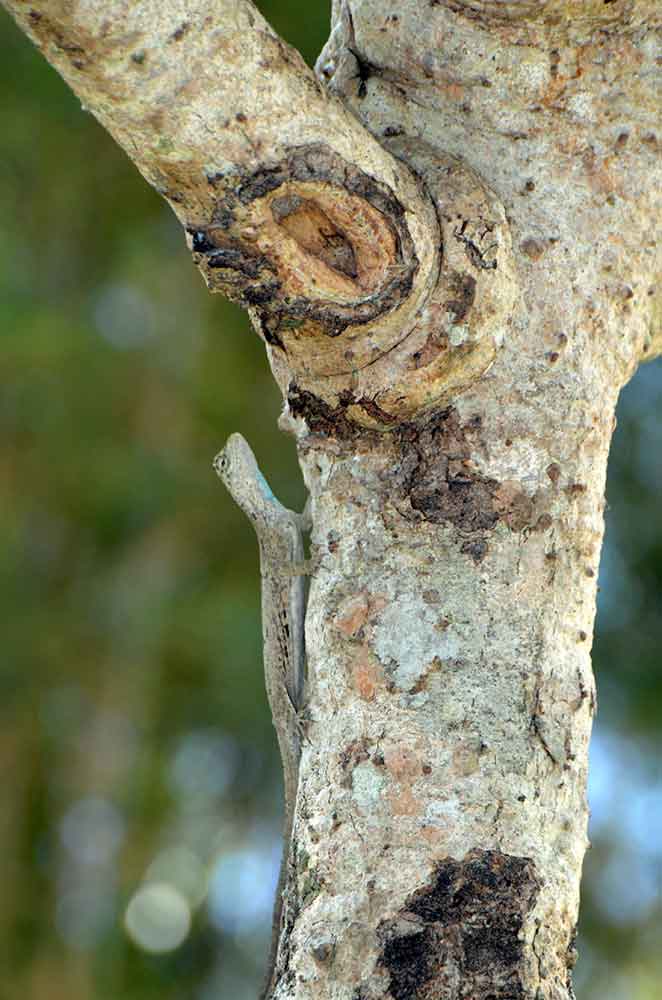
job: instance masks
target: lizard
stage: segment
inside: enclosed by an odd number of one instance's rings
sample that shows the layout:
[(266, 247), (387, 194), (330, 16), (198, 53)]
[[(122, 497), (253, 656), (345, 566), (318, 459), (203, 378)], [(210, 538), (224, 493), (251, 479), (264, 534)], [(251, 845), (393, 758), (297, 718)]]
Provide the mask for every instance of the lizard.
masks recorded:
[(283, 897), (287, 880), (287, 867), (298, 787), (301, 746), (300, 714), (304, 704), (305, 690), (305, 657), (304, 628), (307, 590), (304, 578), (307, 569), (304, 557), (303, 533), (309, 529), (309, 513), (298, 514), (282, 505), (274, 495), (259, 468), (250, 446), (240, 434), (234, 432), (214, 461), (214, 467), (235, 502), (248, 517), (257, 535), (260, 561), (263, 648), (265, 685), (282, 761), (285, 805), (283, 851), (273, 912), (271, 944), (265, 983), (260, 1000), (269, 996), (275, 983), (277, 953), (283, 915)]

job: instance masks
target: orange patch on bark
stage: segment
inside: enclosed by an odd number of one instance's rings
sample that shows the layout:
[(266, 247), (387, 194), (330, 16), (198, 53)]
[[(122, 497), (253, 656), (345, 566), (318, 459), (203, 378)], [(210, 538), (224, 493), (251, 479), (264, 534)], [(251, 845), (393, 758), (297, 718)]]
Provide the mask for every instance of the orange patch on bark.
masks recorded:
[(363, 590), (362, 592), (350, 598), (342, 603), (333, 621), (333, 626), (349, 638), (355, 636), (367, 620), (369, 612), (368, 594)]
[(366, 591), (361, 592), (348, 598), (342, 602), (333, 620), (334, 627), (348, 638), (358, 638), (361, 629), (388, 604), (388, 600), (384, 594), (371, 594)]
[(375, 696), (381, 674), (381, 670), (375, 658), (366, 646), (362, 646), (353, 665), (354, 684), (362, 701), (372, 701)]
[(405, 787), (398, 792), (391, 792), (388, 796), (391, 808), (391, 811), (394, 816), (415, 816), (420, 814), (422, 810), (422, 805), (419, 799), (416, 798), (409, 787)]
[(384, 760), (387, 768), (397, 781), (411, 780), (419, 776), (422, 772), (421, 756), (414, 748), (397, 745), (384, 748)]
[(451, 98), (455, 100), (462, 100), (464, 95), (464, 87), (456, 83), (449, 83), (445, 88), (447, 95)]

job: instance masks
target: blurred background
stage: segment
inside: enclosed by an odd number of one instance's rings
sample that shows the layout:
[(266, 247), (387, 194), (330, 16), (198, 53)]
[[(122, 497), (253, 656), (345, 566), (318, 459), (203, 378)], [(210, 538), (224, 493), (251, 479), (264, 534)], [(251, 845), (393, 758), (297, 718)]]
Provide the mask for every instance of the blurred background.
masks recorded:
[[(211, 460), (231, 431), (240, 429), (252, 444), (277, 495), (296, 508), (304, 499), (292, 443), (275, 429), (280, 403), (259, 342), (241, 311), (206, 293), (173, 215), (5, 14), (0, 12), (0, 754), (0, 1000), (254, 1000), (266, 958), (273, 890), (280, 856), (281, 789), (278, 753), (263, 693), (256, 544), (250, 528), (212, 473)], [(587, 857), (576, 986), (579, 1000), (652, 1000), (659, 997), (662, 970), (662, 360), (644, 366), (623, 393), (611, 461), (595, 657), (600, 707), (592, 748), (592, 849)], [(327, 34), (328, 7), (319, 0), (265, 0), (260, 5), (277, 29), (312, 62)]]

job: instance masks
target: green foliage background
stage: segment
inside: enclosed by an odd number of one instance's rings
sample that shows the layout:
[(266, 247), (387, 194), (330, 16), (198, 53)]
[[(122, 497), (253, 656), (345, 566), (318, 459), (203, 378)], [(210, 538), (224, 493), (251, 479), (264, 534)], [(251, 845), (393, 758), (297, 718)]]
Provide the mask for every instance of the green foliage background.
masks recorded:
[[(211, 472), (211, 460), (231, 431), (239, 428), (252, 443), (277, 494), (291, 507), (304, 501), (291, 443), (275, 429), (280, 403), (258, 340), (241, 312), (205, 291), (173, 215), (4, 13), (0, 23), (0, 472), (2, 511), (0, 522), (0, 852), (4, 860), (0, 904), (0, 1000), (176, 1000), (243, 1000), (254, 995), (265, 958), (271, 891), (278, 855), (280, 795), (278, 758), (261, 679), (257, 553), (252, 533)], [(660, 884), (662, 868), (662, 673), (662, 525), (662, 364), (645, 368), (625, 392), (610, 470), (608, 532), (595, 658), (601, 705), (594, 776), (599, 816), (587, 865), (578, 984), (579, 1000), (654, 1000), (662, 981)], [(122, 925), (127, 905), (141, 885), (154, 879), (154, 860), (175, 872), (172, 847), (186, 863), (178, 885), (191, 906), (192, 928), (179, 947), (155, 956), (137, 945)], [(260, 6), (282, 34), (313, 61), (327, 32), (327, 4), (268, 0)]]

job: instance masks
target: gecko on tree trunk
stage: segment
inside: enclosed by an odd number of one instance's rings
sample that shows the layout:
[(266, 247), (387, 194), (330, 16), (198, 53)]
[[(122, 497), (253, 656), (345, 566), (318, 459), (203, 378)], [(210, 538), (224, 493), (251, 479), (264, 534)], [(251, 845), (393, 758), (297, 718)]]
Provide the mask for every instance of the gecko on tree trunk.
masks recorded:
[(658, 107), (653, 95), (659, 3), (633, 0), (429, 0), (333, 0), (333, 29), (314, 75), (248, 0), (188, 0), (151, 4), (3, 3), (175, 210), (207, 285), (245, 306), (264, 342), (312, 501), (315, 568), (306, 609), (308, 738), (302, 746), (296, 721), (303, 673), (303, 584), (294, 571), (301, 547), (300, 522), (272, 498), (245, 443), (232, 437), (218, 470), (256, 528), (261, 549), (266, 681), (284, 763), (288, 825), (297, 793), (299, 805), (287, 878), (287, 919), (275, 918), (282, 939), (267, 989), (279, 1000), (570, 1000), (581, 865), (586, 847), (588, 742), (596, 702), (589, 656), (603, 520), (605, 470), (617, 395), (640, 361), (662, 352), (658, 271), (650, 220), (659, 212)]
[(264, 676), (266, 689), (281, 756), (284, 785), (283, 851), (274, 904), (271, 945), (262, 997), (269, 995), (275, 982), (279, 944), (286, 899), (288, 862), (298, 787), (301, 746), (301, 727), (300, 714), (305, 704), (305, 657), (304, 630), (306, 599), (303, 533), (308, 522), (305, 513), (300, 515), (283, 506), (274, 495), (259, 468), (250, 446), (240, 434), (234, 433), (214, 461), (214, 467), (234, 500), (251, 521), (258, 540), (260, 562)]

